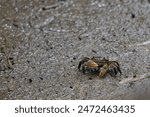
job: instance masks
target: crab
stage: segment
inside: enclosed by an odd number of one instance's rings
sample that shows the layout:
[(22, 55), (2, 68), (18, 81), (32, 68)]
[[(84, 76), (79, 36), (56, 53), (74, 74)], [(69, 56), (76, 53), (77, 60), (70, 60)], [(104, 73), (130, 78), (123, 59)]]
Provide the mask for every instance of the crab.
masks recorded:
[(78, 68), (80, 71), (81, 69), (84, 74), (86, 71), (97, 71), (99, 69), (99, 65), (91, 59), (87, 57), (84, 57), (79, 63)]
[(110, 76), (114, 77), (119, 73), (121, 74), (122, 73), (120, 67), (119, 63), (116, 61), (110, 61), (109, 59), (97, 57), (87, 58), (89, 57), (85, 57), (79, 62), (78, 69), (80, 70), (84, 73), (86, 73), (86, 71), (89, 71), (93, 73), (97, 73), (95, 72), (99, 73), (99, 77), (102, 78), (109, 74)]

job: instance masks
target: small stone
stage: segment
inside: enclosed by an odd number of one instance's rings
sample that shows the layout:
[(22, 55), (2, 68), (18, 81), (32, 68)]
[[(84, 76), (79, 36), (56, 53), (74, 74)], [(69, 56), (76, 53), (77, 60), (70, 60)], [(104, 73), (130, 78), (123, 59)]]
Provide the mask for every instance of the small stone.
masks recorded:
[(29, 83), (32, 83), (32, 79), (29, 79)]

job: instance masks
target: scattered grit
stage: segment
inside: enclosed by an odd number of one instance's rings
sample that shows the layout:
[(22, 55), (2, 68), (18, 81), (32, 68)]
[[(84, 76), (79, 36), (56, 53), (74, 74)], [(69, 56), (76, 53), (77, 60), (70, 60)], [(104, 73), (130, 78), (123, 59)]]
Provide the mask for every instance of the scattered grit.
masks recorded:
[[(59, 99), (150, 99), (150, 81), (149, 77), (150, 67), (150, 0), (33, 0), (29, 1), (7, 0), (0, 0), (0, 9), (1, 13), (0, 18), (0, 99), (52, 99), (50, 100)], [(100, 56), (108, 58), (111, 60), (115, 60), (120, 63), (123, 74), (122, 75), (118, 75), (114, 78), (107, 76), (106, 78), (100, 79), (97, 75), (85, 74), (78, 71), (77, 67), (80, 60), (84, 57)], [(138, 79), (142, 76), (142, 80)], [(143, 78), (143, 75), (148, 78)]]

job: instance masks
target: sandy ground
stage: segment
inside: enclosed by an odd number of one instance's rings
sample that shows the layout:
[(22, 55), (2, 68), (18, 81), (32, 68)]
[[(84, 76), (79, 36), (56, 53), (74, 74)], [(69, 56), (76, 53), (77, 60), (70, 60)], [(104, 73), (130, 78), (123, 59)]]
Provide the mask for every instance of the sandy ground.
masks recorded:
[[(150, 63), (150, 0), (30, 0), (0, 0), (0, 80), (0, 99), (78, 99), (150, 99), (150, 79), (145, 79), (131, 83), (119, 84), (120, 81), (131, 77), (136, 78), (140, 75), (150, 73)], [(89, 57), (96, 56), (105, 57), (111, 60), (115, 60), (120, 63), (123, 74), (121, 75), (118, 74), (115, 79), (109, 75), (102, 79), (101, 79), (96, 75), (88, 74), (84, 74), (78, 71), (77, 67), (80, 60), (85, 56)]]

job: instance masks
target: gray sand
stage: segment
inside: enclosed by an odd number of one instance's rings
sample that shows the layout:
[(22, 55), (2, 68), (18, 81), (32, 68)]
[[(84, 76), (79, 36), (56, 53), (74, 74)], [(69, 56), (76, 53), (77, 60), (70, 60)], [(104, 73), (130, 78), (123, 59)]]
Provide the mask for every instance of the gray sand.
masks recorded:
[[(150, 71), (146, 66), (150, 65), (150, 0), (33, 0), (29, 1), (17, 0), (0, 0), (0, 81), (0, 99), (150, 99), (150, 79), (145, 79), (131, 83), (119, 84), (119, 80), (123, 80), (123, 79), (149, 73)], [(115, 60), (120, 63), (123, 74), (121, 76), (118, 74), (115, 79), (109, 75), (102, 79), (101, 79), (96, 75), (88, 74), (84, 74), (78, 71), (77, 67), (80, 60), (85, 56), (89, 57), (96, 56), (105, 57), (111, 60)]]

